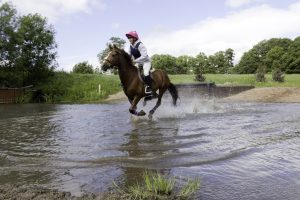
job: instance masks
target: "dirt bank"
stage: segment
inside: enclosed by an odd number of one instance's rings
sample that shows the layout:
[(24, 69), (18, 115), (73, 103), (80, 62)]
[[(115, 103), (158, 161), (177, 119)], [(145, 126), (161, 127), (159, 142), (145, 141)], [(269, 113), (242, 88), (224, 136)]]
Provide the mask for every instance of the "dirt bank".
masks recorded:
[(256, 88), (228, 97), (224, 98), (224, 100), (229, 101), (234, 101), (253, 102), (260, 102), (281, 103), (300, 103), (300, 88), (298, 87), (267, 87), (265, 88)]
[(108, 98), (103, 101), (105, 102), (109, 102), (123, 100), (127, 100), (127, 99), (123, 91), (121, 91), (115, 94), (111, 95), (110, 94)]
[[(260, 102), (281, 103), (300, 103), (300, 87), (267, 87), (263, 88), (255, 88), (229, 97), (223, 98), (223, 100), (228, 101), (234, 101), (255, 102)], [(112, 95), (111, 95), (105, 100), (103, 101), (108, 102), (122, 100), (127, 100), (127, 99), (123, 91), (122, 91)]]

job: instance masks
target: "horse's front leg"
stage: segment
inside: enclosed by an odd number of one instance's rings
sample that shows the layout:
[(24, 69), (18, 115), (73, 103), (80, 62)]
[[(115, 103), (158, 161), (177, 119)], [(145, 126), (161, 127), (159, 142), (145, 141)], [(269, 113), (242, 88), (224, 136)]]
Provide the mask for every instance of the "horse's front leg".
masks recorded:
[(137, 109), (137, 105), (141, 98), (142, 97), (137, 96), (136, 95), (131, 103), (131, 107), (129, 108), (129, 112), (134, 115), (141, 116), (143, 116), (147, 114), (142, 110), (138, 112), (136, 111)]

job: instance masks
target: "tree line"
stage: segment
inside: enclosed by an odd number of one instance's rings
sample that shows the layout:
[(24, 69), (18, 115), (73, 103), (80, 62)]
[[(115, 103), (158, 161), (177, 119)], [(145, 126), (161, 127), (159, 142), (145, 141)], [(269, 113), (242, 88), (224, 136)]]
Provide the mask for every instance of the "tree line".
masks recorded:
[[(56, 49), (57, 45), (55, 41), (55, 32), (53, 26), (49, 25), (46, 18), (38, 14), (18, 15), (17, 10), (9, 3), (3, 3), (0, 7), (0, 87), (19, 87), (38, 83), (43, 80), (52, 75), (57, 65), (56, 59), (57, 55)], [(268, 40), (264, 40), (255, 45), (248, 51), (244, 53), (238, 63), (234, 64), (235, 53), (233, 49), (229, 48), (223, 51), (219, 51), (211, 55), (205, 55), (205, 53), (201, 52), (195, 56), (182, 55), (177, 57), (167, 54), (156, 54), (151, 57), (153, 68), (166, 70), (170, 74), (195, 74), (201, 81), (201, 76), (197, 75), (206, 73), (217, 74), (231, 73), (246, 74), (254, 74), (259, 68), (263, 68), (267, 73), (277, 69), (285, 73), (300, 73), (300, 36), (293, 40), (286, 38), (273, 38)], [(87, 60), (74, 65), (72, 72), (77, 73), (101, 73), (101, 67), (94, 68)], [(108, 42), (106, 48), (97, 55), (100, 66), (104, 58), (107, 54), (109, 50), (108, 45), (112, 43), (117, 45), (120, 48), (124, 48), (126, 41), (117, 37), (112, 37)]]
[[(298, 37), (293, 40), (286, 38), (273, 38), (268, 40), (264, 40), (255, 45), (248, 51), (243, 54), (240, 60), (237, 64), (234, 64), (234, 59), (235, 53), (233, 49), (229, 48), (224, 51), (219, 51), (209, 56), (202, 52), (195, 56), (182, 55), (177, 57), (167, 54), (156, 54), (151, 57), (153, 69), (163, 69), (167, 71), (167, 73), (174, 74), (196, 74), (200, 73), (221, 74), (227, 73), (244, 74), (254, 74), (259, 68), (263, 68), (268, 73), (278, 69), (283, 72), (288, 73), (300, 73), (300, 37)], [(112, 37), (108, 43), (106, 48), (98, 54), (99, 63), (101, 64), (108, 51), (108, 44), (111, 43), (116, 44), (123, 49), (125, 41), (116, 37)]]
[(270, 72), (276, 69), (279, 69), (284, 72), (289, 74), (294, 73), (300, 73), (300, 37), (298, 37), (293, 40), (286, 38), (273, 38), (268, 40), (264, 40), (260, 42), (247, 52), (244, 53), (239, 63), (235, 67), (234, 72), (243, 74), (250, 73), (255, 73), (258, 68), (261, 67), (265, 68), (266, 72)]

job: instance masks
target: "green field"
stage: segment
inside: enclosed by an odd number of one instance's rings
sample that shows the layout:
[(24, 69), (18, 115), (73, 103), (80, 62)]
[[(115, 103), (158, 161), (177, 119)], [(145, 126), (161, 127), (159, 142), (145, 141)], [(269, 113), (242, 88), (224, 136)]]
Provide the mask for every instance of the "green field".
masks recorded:
[[(46, 82), (36, 88), (42, 91), (46, 102), (51, 103), (96, 103), (100, 102), (112, 94), (122, 91), (118, 75), (81, 74), (77, 74), (61, 72), (55, 72), (57, 73)], [(240, 75), (238, 74), (205, 74), (206, 82), (213, 82), (218, 85), (253, 85), (256, 87), (300, 87), (300, 74), (291, 74), (285, 76), (285, 82), (279, 83), (272, 81), (270, 74), (266, 75), (267, 81), (262, 83), (256, 82), (253, 74)], [(194, 75), (170, 75), (171, 81), (176, 84), (183, 83), (195, 83)]]
[[(206, 82), (213, 82), (218, 85), (252, 85), (256, 87), (300, 87), (300, 74), (293, 74), (285, 75), (285, 82), (281, 83), (276, 82), (272, 81), (272, 77), (271, 74), (267, 74), (266, 77), (266, 82), (256, 82), (255, 77), (253, 74), (205, 74), (206, 80)], [(177, 83), (191, 83), (196, 82), (194, 79), (194, 75), (171, 75), (170, 77), (172, 82)]]

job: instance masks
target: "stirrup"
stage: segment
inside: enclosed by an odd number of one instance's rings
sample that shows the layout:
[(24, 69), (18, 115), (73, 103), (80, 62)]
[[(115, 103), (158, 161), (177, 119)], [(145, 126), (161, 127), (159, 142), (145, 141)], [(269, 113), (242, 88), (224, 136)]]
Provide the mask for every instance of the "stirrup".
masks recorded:
[(146, 84), (145, 89), (145, 94), (148, 95), (152, 94), (152, 90), (151, 90), (150, 86), (147, 86)]

